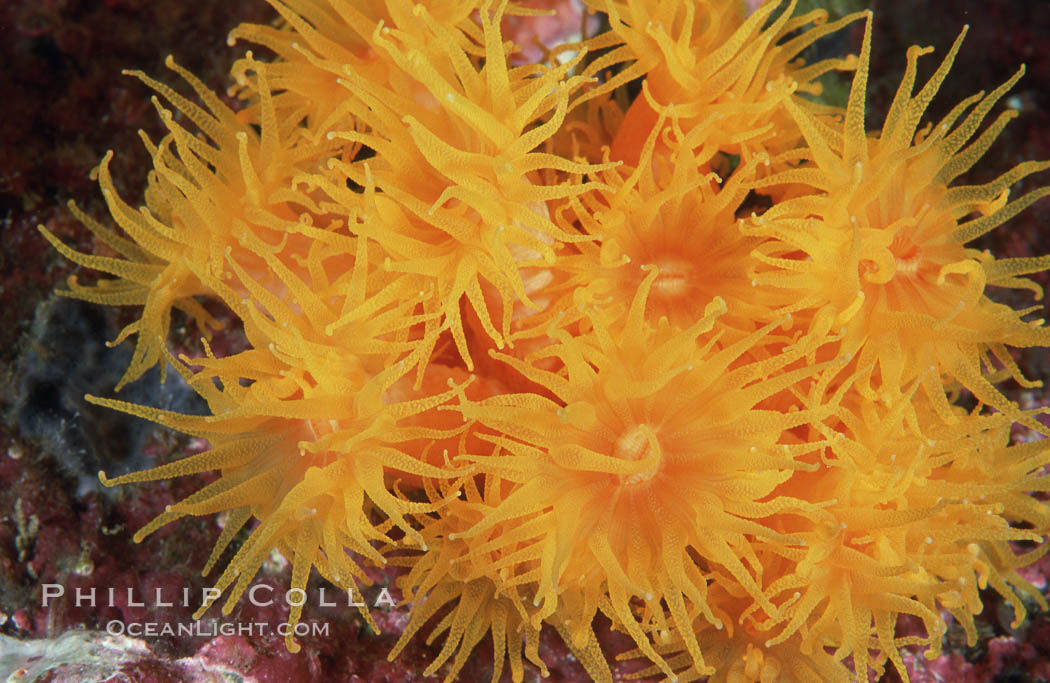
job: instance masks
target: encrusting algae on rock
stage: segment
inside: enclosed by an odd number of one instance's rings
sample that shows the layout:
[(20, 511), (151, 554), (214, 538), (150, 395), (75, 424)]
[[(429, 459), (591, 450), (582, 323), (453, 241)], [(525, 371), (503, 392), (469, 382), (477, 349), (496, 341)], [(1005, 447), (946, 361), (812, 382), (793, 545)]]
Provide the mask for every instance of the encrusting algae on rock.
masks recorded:
[[(100, 480), (112, 486), (216, 471), (220, 476), (137, 531), (136, 539), (186, 515), (230, 515), (206, 572), (243, 528), (251, 531), (217, 580), (229, 612), (275, 547), (292, 563), (291, 587), (304, 588), (313, 570), (347, 590), (369, 583), (366, 566), (397, 566), (411, 619), (391, 658), (421, 631), (444, 644), (426, 673), (455, 678), (479, 642), (492, 638), (495, 682), (505, 667), (521, 682), (526, 660), (545, 672), (538, 644), (542, 629), (556, 630), (596, 681), (613, 677), (591, 625), (599, 611), (630, 637), (652, 674), (682, 681), (837, 681), (883, 674), (889, 664), (907, 680), (901, 649), (916, 646), (937, 657), (949, 613), (974, 642), (980, 590), (990, 586), (1024, 619), (1023, 597), (1046, 601), (1017, 571), (1045, 553), (1050, 510), (1035, 493), (1048, 490), (1046, 441), (1010, 445), (1014, 423), (1047, 435), (1045, 423), (1010, 400), (1004, 382), (1027, 384), (1010, 350), (1050, 344), (1045, 322), (994, 300), (988, 287), (1042, 290), (1026, 276), (1050, 268), (1050, 257), (1000, 259), (967, 245), (1050, 193), (1048, 187), (1011, 198), (1011, 185), (1050, 164), (1028, 160), (983, 185), (955, 181), (978, 162), (1015, 112), (983, 122), (1022, 71), (989, 94), (977, 93), (931, 124), (922, 117), (961, 48), (964, 32), (916, 94), (917, 62), (930, 49), (914, 47), (882, 130), (865, 128), (872, 15), (860, 12), (830, 23), (822, 10), (795, 16), (795, 2), (768, 2), (751, 13), (734, 0), (592, 0), (608, 29), (546, 50), (543, 63), (528, 63), (501, 27), (508, 16), (535, 14), (511, 2), (409, 2), (402, 0), (269, 0), (281, 17), (273, 26), (243, 25), (230, 36), (271, 50), (270, 62), (248, 53), (233, 66), (235, 109), (169, 59), (195, 99), (141, 73), (168, 132), (159, 142), (144, 140), (154, 163), (142, 208), (118, 197), (105, 155), (97, 175), (120, 235), (71, 208), (111, 255), (79, 254), (41, 228), (52, 244), (75, 263), (112, 275), (88, 287), (71, 279), (64, 295), (143, 310), (117, 340), (135, 337), (136, 353), (118, 389), (155, 365), (173, 365), (210, 406), (207, 416), (182, 415), (101, 397), (90, 400), (208, 440), (211, 449), (143, 472)], [(168, 344), (173, 308), (195, 318), (202, 332), (219, 327), (202, 303), (220, 301), (243, 323), (247, 351), (175, 358)], [(860, 23), (865, 31), (860, 54), (805, 63), (805, 49), (824, 35)], [(855, 71), (845, 109), (820, 101), (821, 77), (832, 71)], [(921, 620), (926, 634), (897, 635), (900, 614)]]

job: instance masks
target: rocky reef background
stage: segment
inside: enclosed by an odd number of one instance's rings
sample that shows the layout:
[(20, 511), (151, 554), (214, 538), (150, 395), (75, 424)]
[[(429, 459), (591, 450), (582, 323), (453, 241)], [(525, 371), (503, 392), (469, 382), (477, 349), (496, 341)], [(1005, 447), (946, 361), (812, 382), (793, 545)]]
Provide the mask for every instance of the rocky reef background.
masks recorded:
[[(263, 0), (5, 0), (0, 9), (0, 327), (0, 678), (31, 681), (416, 681), (434, 653), (417, 640), (392, 664), (384, 657), (406, 621), (398, 609), (376, 613), (383, 634), (370, 633), (350, 608), (310, 605), (304, 620), (328, 625), (328, 635), (303, 638), (304, 652), (290, 656), (276, 633), (132, 638), (105, 634), (107, 622), (189, 623), (195, 604), (156, 607), (153, 594), (198, 596), (210, 581), (198, 575), (222, 523), (211, 518), (183, 520), (134, 545), (130, 535), (170, 503), (198, 488), (202, 480), (179, 480), (107, 490), (97, 482), (99, 468), (111, 474), (137, 469), (203, 448), (201, 443), (84, 403), (83, 393), (110, 395), (131, 350), (105, 346), (123, 321), (122, 312), (58, 298), (51, 292), (73, 269), (35, 230), (42, 223), (73, 248), (91, 251), (91, 236), (66, 210), (69, 199), (105, 223), (106, 207), (89, 173), (107, 149), (115, 150), (113, 170), (121, 194), (132, 204), (139, 202), (150, 160), (138, 137), (138, 128), (158, 140), (162, 130), (145, 86), (119, 71), (130, 67), (173, 82), (162, 62), (169, 53), (217, 91), (225, 92), (228, 66), (244, 48), (226, 46), (226, 33), (241, 21), (265, 22), (275, 14)], [(876, 11), (868, 128), (876, 127), (898, 84), (909, 44), (934, 45), (942, 55), (965, 22), (971, 31), (929, 115), (934, 119), (976, 89), (992, 89), (1026, 62), (1028, 73), (1005, 103), (1022, 112), (967, 180), (981, 183), (1025, 159), (1050, 159), (1050, 4), (1042, 0), (868, 0), (836, 0), (828, 8), (840, 13), (868, 6)], [(914, 681), (1034, 681), (1050, 679), (1050, 614), (1036, 613), (1018, 630), (1009, 629), (1010, 613), (990, 594), (980, 621), (982, 640), (969, 649), (962, 634), (950, 631), (944, 657), (929, 663), (919, 653), (908, 658)], [(979, 244), (1005, 257), (1050, 253), (1050, 201), (1043, 200)], [(172, 372), (164, 386), (152, 372), (122, 392), (122, 399), (188, 412), (204, 409)], [(586, 680), (582, 669), (553, 637), (540, 645), (554, 681)], [(265, 609), (243, 604), (225, 621), (280, 623), (288, 609), (280, 603)], [(1018, 355), (1031, 378), (1050, 379), (1050, 352), (1039, 349)], [(481, 647), (460, 679), (489, 680), (491, 659)], [(275, 554), (260, 579), (276, 588), (288, 585), (287, 567)], [(860, 41), (856, 29), (833, 38), (824, 51), (856, 50)], [(1050, 405), (1050, 390), (1017, 392), (1023, 406)], [(42, 608), (41, 585), (62, 583), (68, 595)], [(195, 349), (197, 333), (191, 324), (175, 320), (180, 343)], [(1029, 579), (1047, 592), (1050, 562), (1029, 569)], [(77, 606), (71, 593), (95, 587), (97, 607)], [(218, 353), (239, 344), (235, 328), (216, 342)], [(1012, 190), (1014, 196), (1049, 180), (1044, 172)], [(627, 649), (627, 642), (604, 629), (611, 651)], [(126, 600), (129, 586), (144, 603), (141, 607)], [(376, 573), (377, 583), (388, 585), (392, 577)], [(117, 587), (112, 606), (104, 591)], [(937, 58), (922, 62), (928, 75)], [(619, 675), (633, 666), (617, 664)]]

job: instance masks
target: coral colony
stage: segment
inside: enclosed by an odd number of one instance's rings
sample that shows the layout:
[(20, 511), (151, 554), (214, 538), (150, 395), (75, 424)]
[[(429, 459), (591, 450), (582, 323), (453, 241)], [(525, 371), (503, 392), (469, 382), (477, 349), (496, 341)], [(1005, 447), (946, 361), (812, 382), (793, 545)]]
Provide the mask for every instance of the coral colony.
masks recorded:
[[(107, 487), (215, 471), (220, 475), (137, 531), (136, 540), (184, 516), (228, 514), (207, 571), (236, 539), (244, 539), (215, 583), (227, 614), (275, 547), (292, 563), (290, 588), (305, 589), (312, 571), (355, 593), (368, 584), (366, 567), (397, 567), (411, 620), (389, 657), (423, 634), (442, 645), (425, 673), (443, 668), (453, 680), (480, 641), (492, 639), (495, 682), (506, 666), (522, 681), (524, 659), (546, 672), (537, 644), (542, 628), (556, 632), (598, 682), (612, 680), (607, 657), (591, 628), (600, 611), (636, 645), (623, 657), (648, 660), (644, 673), (681, 681), (840, 681), (905, 670), (902, 647), (936, 657), (951, 619), (974, 641), (982, 588), (997, 592), (1022, 622), (1025, 598), (1047, 607), (1040, 593), (1017, 572), (1043, 555), (1050, 509), (1036, 494), (1050, 489), (1045, 441), (1010, 445), (1011, 426), (1050, 430), (1003, 391), (1029, 385), (1011, 355), (1017, 348), (1050, 346), (1050, 328), (989, 295), (993, 287), (1043, 292), (1027, 275), (1050, 268), (1050, 257), (1002, 259), (968, 245), (1048, 194), (1050, 187), (1012, 197), (1011, 186), (1050, 164), (1027, 160), (983, 185), (959, 184), (1017, 112), (992, 113), (1024, 69), (990, 93), (975, 93), (935, 121), (924, 116), (963, 43), (965, 28), (924, 83), (916, 75), (932, 48), (913, 47), (881, 131), (864, 121), (873, 23), (869, 12), (830, 21), (822, 10), (797, 15), (795, 2), (767, 2), (751, 12), (735, 0), (592, 0), (603, 30), (545, 49), (520, 30), (536, 12), (503, 0), (268, 0), (281, 16), (273, 25), (242, 24), (229, 40), (267, 48), (267, 60), (247, 52), (234, 64), (230, 98), (219, 97), (169, 57), (168, 64), (193, 96), (140, 72), (168, 133), (145, 143), (154, 161), (141, 208), (118, 195), (105, 155), (96, 174), (117, 232), (70, 208), (95, 236), (97, 254), (78, 253), (41, 228), (57, 250), (81, 266), (111, 275), (89, 286), (70, 279), (65, 295), (140, 311), (116, 339), (134, 343), (134, 356), (117, 389), (154, 367), (172, 365), (211, 408), (207, 416), (184, 415), (102, 397), (89, 400), (207, 440), (211, 449), (141, 472), (101, 480)], [(222, 324), (215, 301), (243, 326), (247, 350), (216, 356), (205, 340), (196, 358), (171, 350), (172, 308), (193, 319), (206, 339)], [(864, 33), (859, 54), (806, 62), (813, 42), (843, 29)], [(845, 108), (822, 101), (820, 79), (834, 71), (853, 73)], [(920, 625), (904, 636), (895, 629), (902, 614)]]

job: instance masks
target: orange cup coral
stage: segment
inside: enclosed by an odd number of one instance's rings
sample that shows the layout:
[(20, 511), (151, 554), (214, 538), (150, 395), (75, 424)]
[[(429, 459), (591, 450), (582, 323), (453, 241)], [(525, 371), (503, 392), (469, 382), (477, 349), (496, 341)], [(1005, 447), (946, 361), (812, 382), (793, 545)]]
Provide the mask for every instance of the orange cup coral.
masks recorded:
[[(117, 390), (155, 365), (173, 365), (208, 403), (210, 416), (180, 415), (102, 397), (94, 401), (209, 440), (210, 450), (142, 472), (101, 481), (108, 486), (216, 471), (219, 477), (139, 530), (136, 539), (181, 516), (231, 513), (207, 571), (242, 528), (251, 532), (216, 582), (231, 609), (274, 547), (292, 563), (292, 588), (304, 588), (313, 570), (348, 590), (368, 581), (365, 566), (400, 566), (410, 620), (391, 657), (422, 630), (445, 643), (427, 671), (454, 678), (482, 638), (494, 641), (494, 682), (508, 662), (513, 680), (523, 680), (525, 659), (545, 672), (538, 639), (544, 628), (557, 631), (596, 681), (613, 679), (591, 625), (599, 611), (630, 636), (653, 673), (679, 680), (846, 680), (893, 667), (907, 679), (900, 649), (920, 645), (936, 657), (949, 613), (974, 640), (980, 588), (991, 587), (1024, 619), (1023, 595), (1046, 602), (1016, 571), (1045, 553), (1050, 508), (1032, 493), (1048, 490), (1046, 441), (1010, 445), (1012, 424), (1048, 434), (1037, 413), (1018, 407), (1004, 381), (1028, 384), (1009, 352), (1050, 342), (1045, 323), (994, 299), (990, 286), (1042, 290), (1025, 276), (1050, 268), (1050, 258), (1000, 259), (966, 245), (1050, 193), (1047, 187), (1010, 200), (1011, 185), (1050, 166), (1029, 160), (982, 186), (953, 184), (981, 157), (1015, 113), (981, 124), (1022, 73), (990, 93), (969, 97), (933, 126), (919, 127), (962, 42), (962, 35), (916, 95), (917, 46), (880, 132), (864, 126), (872, 17), (864, 12), (830, 22), (822, 10), (794, 17), (795, 3), (767, 2), (751, 13), (732, 0), (593, 0), (608, 29), (547, 50), (541, 63), (529, 63), (501, 28), (510, 13), (524, 32), (534, 11), (503, 1), (269, 0), (282, 17), (274, 26), (243, 25), (230, 36), (270, 48), (269, 62), (248, 53), (234, 65), (234, 109), (169, 60), (204, 106), (139, 73), (180, 115), (155, 102), (169, 133), (155, 145), (145, 207), (133, 208), (118, 197), (104, 157), (98, 178), (121, 237), (72, 209), (114, 257), (77, 253), (40, 228), (71, 261), (115, 276), (89, 287), (72, 280), (64, 294), (104, 304), (144, 307), (116, 341), (137, 335), (137, 350)], [(242, 322), (248, 350), (229, 356), (174, 357), (169, 349), (172, 308), (214, 329), (202, 300), (220, 301)], [(805, 63), (807, 45), (855, 21), (865, 22), (861, 54)], [(822, 76), (855, 70), (845, 109), (820, 100)], [(895, 634), (900, 614), (921, 619), (925, 635)]]

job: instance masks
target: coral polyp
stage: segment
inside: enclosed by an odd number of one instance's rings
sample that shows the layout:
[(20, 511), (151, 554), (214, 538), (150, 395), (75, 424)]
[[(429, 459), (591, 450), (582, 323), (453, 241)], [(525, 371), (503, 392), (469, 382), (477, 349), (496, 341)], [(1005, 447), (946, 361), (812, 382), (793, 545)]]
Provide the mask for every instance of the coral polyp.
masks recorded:
[[(399, 0), (269, 0), (281, 18), (271, 26), (244, 24), (229, 39), (263, 48), (236, 61), (225, 99), (170, 60), (194, 98), (143, 74), (167, 133), (146, 145), (154, 164), (141, 208), (118, 197), (107, 153), (97, 171), (118, 234), (72, 208), (99, 243), (98, 255), (76, 252), (42, 227), (45, 237), (71, 261), (113, 276), (86, 287), (73, 278), (62, 294), (102, 304), (143, 307), (116, 342), (136, 337), (134, 355), (116, 390), (158, 365), (174, 369), (207, 403), (208, 415), (185, 415), (100, 396), (89, 400), (207, 440), (208, 450), (137, 473), (99, 478), (107, 487), (215, 471), (214, 479), (136, 532), (137, 540), (182, 517), (225, 514), (225, 527), (205, 570), (232, 552), (215, 583), (228, 615), (275, 549), (291, 563), (291, 588), (303, 590), (314, 573), (351, 592), (385, 571), (405, 595), (406, 626), (389, 655), (394, 659), (420, 634), (441, 645), (424, 673), (456, 678), (484, 640), (493, 643), (492, 679), (524, 680), (527, 666), (548, 673), (540, 637), (555, 632), (596, 681), (614, 680), (595, 622), (603, 615), (634, 644), (622, 657), (648, 660), (642, 672), (681, 681), (837, 681), (907, 671), (904, 652), (936, 657), (951, 620), (975, 643), (983, 589), (995, 591), (1020, 626), (1029, 604), (1047, 603), (1020, 571), (1046, 552), (1048, 428), (1041, 412), (1018, 404), (1016, 386), (1032, 387), (1012, 353), (1050, 344), (1045, 321), (1007, 303), (1002, 290), (1043, 291), (1030, 276), (1050, 269), (1050, 257), (998, 258), (973, 243), (1050, 193), (1050, 187), (1012, 196), (1016, 182), (1050, 169), (1050, 162), (1025, 160), (983, 184), (964, 180), (1017, 112), (992, 113), (1024, 70), (989, 93), (976, 93), (933, 122), (926, 112), (963, 46), (964, 30), (916, 94), (922, 48), (914, 46), (881, 130), (866, 127), (873, 15), (795, 14), (797, 3), (641, 0), (590, 2), (605, 29), (533, 52), (537, 12), (506, 0), (414, 3)], [(172, 316), (188, 315), (208, 335), (220, 309), (243, 329), (244, 351), (225, 354), (173, 344)], [(859, 54), (811, 58), (813, 43), (849, 26), (863, 32)], [(822, 95), (830, 78), (853, 78), (844, 107)], [(1010, 441), (1019, 426), (1035, 435), (1028, 444)], [(921, 632), (898, 633), (902, 615)]]
[[(766, 360), (744, 361), (755, 347), (770, 342), (770, 325), (721, 350), (714, 350), (715, 339), (708, 338), (726, 304), (715, 298), (702, 318), (685, 331), (648, 326), (640, 308), (657, 275), (655, 269), (640, 289), (625, 327), (614, 333), (595, 321), (594, 348), (586, 348), (587, 336), (564, 337), (546, 352), (557, 357), (565, 372), (532, 372), (533, 379), (550, 390), (556, 400), (510, 393), (478, 402), (463, 402), (458, 410), (484, 428), (479, 437), (498, 446), (498, 455), (462, 457), (516, 485), (477, 525), (457, 536), (468, 540), (498, 523), (508, 527), (497, 537), (483, 542), (481, 549), (499, 548), (507, 538), (502, 565), (515, 561), (514, 572), (535, 577), (534, 601), (543, 616), (558, 613), (568, 622), (574, 643), (586, 642), (597, 608), (614, 615), (648, 657), (672, 673), (649, 643), (647, 630), (665, 631), (672, 625), (683, 634), (697, 669), (709, 672), (690, 629), (690, 612), (699, 611), (720, 629), (724, 616), (707, 597), (709, 583), (730, 582), (771, 613), (777, 611), (761, 590), (762, 571), (751, 545), (760, 541), (790, 545), (798, 542), (765, 522), (778, 514), (815, 514), (819, 506), (776, 493), (797, 469), (815, 469), (803, 457), (818, 444), (788, 442), (790, 429), (821, 419), (826, 407), (787, 413), (760, 407), (777, 393), (825, 368), (814, 366), (786, 369), (810, 350), (807, 339)], [(630, 358), (650, 353), (643, 362), (631, 363)]]

